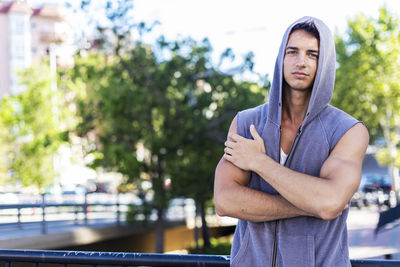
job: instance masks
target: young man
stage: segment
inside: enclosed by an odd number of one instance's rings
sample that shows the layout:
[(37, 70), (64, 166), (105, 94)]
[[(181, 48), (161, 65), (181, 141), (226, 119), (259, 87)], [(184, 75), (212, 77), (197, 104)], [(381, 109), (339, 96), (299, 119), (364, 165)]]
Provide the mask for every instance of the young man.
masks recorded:
[(239, 219), (236, 229), (231, 252), (231, 266), (322, 266), (326, 267), (351, 266), (349, 261), (346, 221), (348, 213), (348, 203), (360, 183), (362, 161), (369, 141), (369, 135), (364, 125), (346, 113), (328, 104), (333, 92), (336, 63), (334, 41), (328, 27), (320, 20), (310, 17), (304, 17), (292, 24), (284, 35), (277, 59), (268, 103), (238, 113), (231, 125), (225, 147), (225, 153), (216, 169), (214, 195), (216, 210), (219, 215), (235, 217)]

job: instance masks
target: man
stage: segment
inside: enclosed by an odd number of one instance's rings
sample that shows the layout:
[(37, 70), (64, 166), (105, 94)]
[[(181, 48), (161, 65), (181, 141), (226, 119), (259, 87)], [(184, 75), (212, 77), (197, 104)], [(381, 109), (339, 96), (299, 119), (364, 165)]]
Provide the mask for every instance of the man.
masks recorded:
[(328, 27), (320, 20), (310, 17), (304, 17), (292, 24), (284, 35), (277, 59), (268, 103), (238, 113), (231, 125), (225, 147), (225, 153), (216, 169), (214, 195), (216, 210), (219, 215), (235, 217), (239, 219), (236, 229), (231, 252), (231, 266), (308, 266), (351, 266), (349, 261), (346, 221), (348, 213), (348, 203), (360, 183), (362, 161), (369, 141), (368, 131), (363, 124), (344, 112), (328, 104), (333, 92), (336, 63), (334, 41)]

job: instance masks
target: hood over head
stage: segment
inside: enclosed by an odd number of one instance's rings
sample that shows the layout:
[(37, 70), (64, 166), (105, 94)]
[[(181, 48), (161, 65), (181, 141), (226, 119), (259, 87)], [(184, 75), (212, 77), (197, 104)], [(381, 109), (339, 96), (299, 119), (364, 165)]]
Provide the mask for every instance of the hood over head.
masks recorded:
[(312, 92), (306, 116), (300, 129), (300, 132), (303, 127), (317, 115), (327, 106), (331, 99), (334, 87), (336, 63), (336, 58), (335, 45), (332, 34), (328, 27), (319, 19), (312, 17), (304, 17), (299, 19), (289, 26), (284, 35), (275, 64), (274, 74), (269, 99), (269, 120), (279, 126), (281, 122), (282, 104), (283, 67), (283, 63), (286, 45), (292, 29), (296, 24), (304, 22), (313, 22), (318, 30), (320, 39), (319, 42), (319, 55), (317, 71), (313, 85)]

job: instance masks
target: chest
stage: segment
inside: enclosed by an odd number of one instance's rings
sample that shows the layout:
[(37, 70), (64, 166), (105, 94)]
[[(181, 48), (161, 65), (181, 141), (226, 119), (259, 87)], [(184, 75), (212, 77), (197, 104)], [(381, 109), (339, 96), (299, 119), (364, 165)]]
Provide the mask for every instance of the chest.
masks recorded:
[(283, 150), (286, 153), (284, 154), (289, 154), (290, 151), (293, 145), (294, 141), (299, 129), (300, 125), (284, 124), (282, 124), (281, 127), (281, 143), (280, 145)]

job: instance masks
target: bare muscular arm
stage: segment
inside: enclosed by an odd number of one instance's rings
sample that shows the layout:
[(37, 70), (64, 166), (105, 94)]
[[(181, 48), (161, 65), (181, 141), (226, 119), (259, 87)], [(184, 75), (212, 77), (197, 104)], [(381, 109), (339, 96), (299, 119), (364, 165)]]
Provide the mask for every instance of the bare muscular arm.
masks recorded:
[[(310, 215), (302, 210), (297, 208), (281, 196), (277, 195), (272, 195), (246, 187), (250, 179), (250, 171), (245, 171), (239, 168), (224, 158), (222, 158), (217, 166), (215, 174), (214, 191), (214, 198), (217, 214), (221, 216), (228, 216), (251, 221), (257, 222), (274, 220), (299, 216)], [(235, 117), (230, 127), (229, 134), (237, 134), (237, 118)]]
[(264, 147), (262, 138), (258, 134), (253, 126), (251, 128), (254, 140), (244, 138), (236, 134), (230, 134), (231, 141), (227, 141), (226, 145), (224, 158), (243, 169), (256, 172), (275, 188), (284, 198), (298, 208), (306, 211), (314, 216), (327, 220), (333, 219), (340, 215), (342, 211), (356, 190), (360, 182), (362, 161), (369, 141), (369, 135), (364, 125), (359, 123), (352, 127), (339, 141), (321, 168), (320, 177), (315, 177), (294, 171), (279, 164), (260, 151), (260, 147)]

